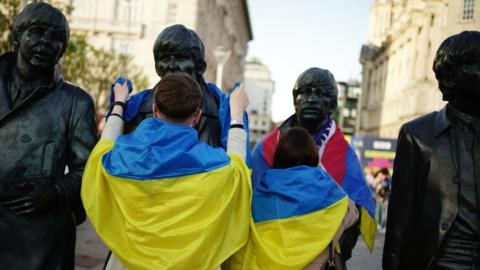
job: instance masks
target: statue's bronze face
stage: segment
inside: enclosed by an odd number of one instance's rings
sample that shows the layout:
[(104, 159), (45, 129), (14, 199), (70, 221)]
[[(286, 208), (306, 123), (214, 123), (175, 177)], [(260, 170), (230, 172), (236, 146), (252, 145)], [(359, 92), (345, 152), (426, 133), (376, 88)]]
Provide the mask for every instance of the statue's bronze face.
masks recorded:
[(317, 86), (311, 85), (302, 86), (296, 90), (295, 105), (295, 110), (297, 115), (303, 123), (323, 123), (328, 118), (331, 98), (325, 90)]
[(177, 49), (172, 49), (166, 48), (158, 52), (156, 56), (156, 60), (155, 64), (156, 70), (158, 75), (162, 77), (170, 73), (178, 72), (182, 72), (188, 74), (192, 79), (196, 80), (195, 64), (193, 59), (188, 51)]
[(57, 62), (61, 56), (63, 50), (65, 38), (65, 31), (54, 26), (39, 24), (34, 24), (25, 30), (20, 36), (18, 52), (24, 63), (34, 68), (52, 68)]
[(464, 31), (460, 33), (449, 37), (444, 40), (437, 51), (434, 61), (433, 70), (438, 81), (439, 88), (443, 95), (443, 100), (447, 101), (461, 111), (471, 115), (480, 116), (480, 106), (478, 106), (480, 99), (480, 31)]
[(474, 99), (478, 102), (480, 102), (480, 59), (473, 63), (465, 64), (462, 68), (463, 72), (463, 76), (462, 80), (460, 80), (458, 84), (456, 96), (462, 99)]
[(328, 70), (317, 68), (309, 68), (300, 75), (297, 80), (293, 89), (293, 94), (295, 111), (299, 124), (313, 134), (323, 125), (327, 122), (329, 115), (331, 115), (335, 109), (337, 104), (337, 96), (338, 90), (336, 86), (336, 82), (333, 76)]
[(185, 73), (198, 82), (203, 80), (203, 74), (206, 68), (206, 64), (204, 58), (204, 47), (202, 42), (196, 33), (182, 25), (173, 25), (163, 30), (156, 39), (153, 50), (155, 62), (155, 66), (157, 74), (162, 77), (169, 73), (177, 72), (181, 72)]

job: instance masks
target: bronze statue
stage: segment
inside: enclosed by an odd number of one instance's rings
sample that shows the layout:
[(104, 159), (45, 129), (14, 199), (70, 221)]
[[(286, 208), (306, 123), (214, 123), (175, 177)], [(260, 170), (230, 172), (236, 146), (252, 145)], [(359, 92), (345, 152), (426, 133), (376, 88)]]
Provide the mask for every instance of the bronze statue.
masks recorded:
[(295, 116), (291, 120), (295, 122), (294, 126), (300, 126), (308, 130), (310, 134), (315, 135), (327, 122), (329, 117), (335, 110), (337, 106), (337, 101), (338, 91), (336, 82), (333, 76), (328, 70), (317, 68), (310, 68), (301, 74), (297, 80), (294, 87), (293, 92), (295, 111)]
[[(201, 141), (205, 142), (212, 146), (216, 147), (221, 146), (221, 125), (218, 117), (219, 101), (215, 97), (210, 88), (204, 80), (203, 75), (206, 69), (205, 55), (203, 42), (193, 30), (189, 29), (182, 25), (173, 25), (163, 30), (156, 39), (153, 50), (154, 55), (156, 72), (161, 77), (169, 73), (178, 72), (184, 72), (197, 81), (201, 87), (203, 94), (202, 117), (195, 127), (198, 131), (198, 135)], [(150, 93), (141, 107), (137, 117), (127, 123), (125, 129), (127, 133), (132, 131), (142, 120), (148, 117), (152, 117), (152, 109), (153, 98)]]
[(75, 233), (75, 226), (83, 221), (85, 217), (80, 199), (80, 187), (84, 166), (91, 150), (96, 142), (94, 105), (89, 95), (79, 88), (64, 81), (55, 74), (55, 66), (67, 47), (69, 36), (68, 22), (63, 14), (57, 9), (45, 3), (33, 3), (26, 6), (16, 18), (13, 31), (13, 51), (0, 56), (0, 142), (3, 152), (0, 158), (0, 268), (12, 270), (47, 269), (74, 269)]
[[(252, 153), (253, 167), (252, 178), (253, 184), (261, 180), (266, 170), (272, 167), (273, 154), (278, 142), (278, 138), (290, 127), (301, 127), (306, 129), (314, 139), (318, 149), (320, 163), (338, 184), (342, 186), (359, 208), (366, 208), (367, 212), (360, 211), (362, 215), (368, 213), (370, 217), (374, 216), (374, 206), (372, 197), (366, 182), (358, 159), (345, 139), (343, 134), (330, 115), (336, 110), (338, 92), (337, 85), (333, 75), (328, 70), (317, 68), (309, 68), (298, 77), (293, 90), (295, 113), (270, 133), (265, 136), (255, 147)], [(360, 223), (345, 231), (340, 241), (341, 253), (343, 264), (351, 257), (351, 253), (360, 232)], [(366, 240), (368, 247), (373, 249), (373, 239)]]
[(388, 270), (405, 269), (480, 269), (480, 105), (480, 32), (470, 31), (451, 36), (440, 45), (434, 61), (433, 67), (443, 99), (449, 103), (441, 110), (422, 116), (403, 125), (399, 134), (392, 184), (392, 193), (389, 203), (387, 226), (383, 258), (383, 268)]

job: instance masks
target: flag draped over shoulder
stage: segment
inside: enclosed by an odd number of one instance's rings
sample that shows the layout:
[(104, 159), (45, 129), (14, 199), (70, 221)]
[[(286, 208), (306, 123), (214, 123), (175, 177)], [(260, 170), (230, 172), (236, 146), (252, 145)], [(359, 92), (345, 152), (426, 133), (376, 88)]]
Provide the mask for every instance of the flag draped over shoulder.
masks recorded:
[[(231, 121), (230, 116), (230, 95), (223, 92), (213, 83), (207, 83), (208, 88), (219, 104), (219, 110), (218, 115), (220, 124), (222, 129), (221, 132), (221, 142), (224, 149), (227, 147), (228, 133)], [(152, 89), (146, 89), (130, 97), (127, 102), (126, 109), (124, 113), (124, 120), (128, 122), (134, 119), (139, 112), (142, 105), (151, 94)], [(246, 157), (246, 164), (251, 167), (250, 145), (249, 134), (248, 115), (244, 112), (243, 121), (244, 128), (247, 134), (246, 149), (247, 156)], [(241, 83), (236, 83), (230, 92), (233, 92)], [(113, 104), (113, 84), (112, 86), (112, 93), (110, 99)], [(123, 80), (118, 82), (123, 84)]]
[[(331, 177), (345, 190), (348, 195), (360, 208), (360, 229), (363, 239), (371, 252), (373, 249), (376, 230), (375, 212), (375, 208), (371, 193), (366, 182), (360, 163), (354, 151), (345, 139), (343, 134), (333, 121), (333, 126), (329, 131), (323, 144), (319, 150), (320, 163)], [(278, 127), (259, 141), (253, 150), (252, 155), (252, 180), (254, 187), (261, 177), (272, 166), (274, 153), (278, 143), (281, 131)]]
[(144, 120), (133, 133), (119, 137), (116, 141), (101, 140), (94, 149), (87, 163), (84, 174), (81, 195), (86, 212), (94, 228), (105, 244), (128, 269), (144, 270), (149, 269), (214, 269), (244, 245), (248, 238), (251, 198), (249, 171), (245, 164), (239, 157), (234, 155), (228, 156), (222, 148), (216, 149), (198, 141), (196, 131), (191, 127), (169, 124), (158, 119), (150, 118)]
[(271, 269), (279, 270), (283, 269), (288, 270), (302, 269), (315, 259), (331, 242), (340, 226), (348, 208), (348, 196), (323, 169), (319, 167), (299, 166), (286, 169), (269, 169), (253, 188), (251, 232), (247, 245), (222, 265), (222, 269), (233, 270), (264, 270)]

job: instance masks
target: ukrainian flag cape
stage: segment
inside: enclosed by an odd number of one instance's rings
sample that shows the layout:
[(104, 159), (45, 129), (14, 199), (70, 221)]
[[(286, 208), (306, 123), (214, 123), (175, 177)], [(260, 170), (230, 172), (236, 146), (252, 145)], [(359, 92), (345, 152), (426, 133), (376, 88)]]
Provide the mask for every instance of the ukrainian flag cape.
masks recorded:
[(169, 124), (158, 119), (149, 118), (144, 120), (133, 133), (119, 137), (115, 142), (101, 139), (92, 152), (85, 169), (81, 194), (83, 203), (88, 216), (94, 228), (105, 244), (128, 269), (142, 270), (175, 269), (214, 269), (244, 245), (248, 238), (251, 198), (249, 171), (245, 164), (238, 156), (232, 155), (228, 156), (222, 148), (216, 149), (198, 141), (196, 131), (191, 127)]
[(249, 241), (245, 247), (222, 265), (222, 269), (240, 270), (265, 270), (270, 269), (279, 270), (283, 269), (288, 270), (302, 269), (315, 259), (321, 252), (325, 250), (333, 239), (342, 222), (348, 207), (348, 199), (347, 195), (324, 170), (319, 167), (299, 166), (286, 169), (273, 169), (267, 170), (263, 177), (253, 188), (251, 232)]
[[(327, 132), (325, 141), (319, 150), (320, 163), (331, 177), (345, 190), (348, 195), (360, 208), (360, 231), (365, 242), (371, 252), (373, 249), (376, 231), (375, 210), (374, 202), (367, 184), (359, 161), (354, 151), (345, 139), (343, 134), (333, 120), (331, 120), (331, 127), (329, 132)], [(273, 156), (278, 143), (281, 131), (291, 125), (294, 115), (285, 121), (285, 122), (280, 128), (276, 128), (259, 141), (252, 152), (252, 181), (254, 186), (261, 178), (265, 171), (272, 167), (273, 160)]]
[[(218, 116), (221, 127), (221, 142), (224, 149), (227, 147), (228, 133), (231, 121), (230, 116), (230, 95), (225, 93), (212, 83), (207, 83), (207, 87), (219, 104)], [(139, 112), (142, 105), (152, 94), (153, 89), (146, 89), (136, 94), (131, 96), (127, 102), (123, 119), (128, 122), (135, 118)], [(243, 116), (243, 122), (247, 135), (246, 147), (247, 151), (246, 162), (249, 167), (251, 166), (251, 159), (250, 152), (251, 152), (249, 135), (248, 114), (245, 112)], [(110, 100), (112, 105), (114, 99), (113, 94), (113, 86), (116, 82), (123, 84), (124, 80), (123, 78), (119, 78), (112, 85), (111, 95)], [(230, 91), (231, 94), (240, 84), (238, 81)], [(130, 88), (132, 83), (128, 80), (129, 86)]]

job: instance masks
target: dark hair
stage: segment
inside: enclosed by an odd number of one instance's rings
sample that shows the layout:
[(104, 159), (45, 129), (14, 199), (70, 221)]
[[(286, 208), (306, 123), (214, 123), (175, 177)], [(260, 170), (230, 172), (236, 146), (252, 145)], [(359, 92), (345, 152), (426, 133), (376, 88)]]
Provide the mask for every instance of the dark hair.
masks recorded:
[(318, 149), (312, 137), (305, 129), (298, 127), (290, 128), (280, 137), (280, 139), (274, 154), (273, 164), (272, 168), (286, 168), (303, 165), (310, 166), (318, 166), (319, 162)]
[(380, 171), (383, 175), (388, 176), (390, 175), (389, 169), (385, 167), (384, 167), (380, 169)]
[(26, 5), (24, 9), (17, 15), (13, 28), (12, 35), (12, 40), (14, 51), (18, 49), (21, 36), (23, 32), (33, 25), (47, 25), (52, 26), (61, 30), (64, 32), (63, 38), (64, 37), (62, 50), (61, 55), (65, 52), (68, 44), (70, 33), (68, 22), (66, 18), (62, 12), (58, 9), (54, 7), (49, 4), (41, 2), (37, 2)]
[(299, 90), (306, 85), (312, 86), (316, 86), (326, 90), (331, 101), (332, 107), (333, 108), (329, 108), (329, 114), (333, 113), (337, 106), (338, 92), (337, 84), (335, 79), (333, 75), (329, 70), (313, 67), (312, 67), (300, 74), (296, 81), (293, 91), (294, 102)]
[(468, 66), (480, 61), (480, 32), (476, 31), (463, 31), (463, 32), (449, 37), (442, 42), (436, 54), (433, 65), (433, 70), (438, 81), (439, 88), (443, 95), (443, 100), (447, 101), (451, 101), (454, 99), (456, 90), (459, 85), (469, 72)]
[(198, 83), (186, 74), (179, 72), (165, 75), (154, 87), (154, 96), (155, 104), (159, 111), (169, 117), (175, 119), (184, 119), (189, 117), (199, 110), (202, 104), (203, 96), (202, 92)]
[(204, 45), (202, 41), (196, 33), (192, 30), (185, 27), (185, 26), (180, 24), (176, 24), (166, 28), (160, 33), (155, 41), (153, 49), (154, 57), (156, 63), (160, 59), (157, 59), (160, 52), (164, 50), (178, 50), (185, 51), (189, 52), (194, 62), (195, 66), (195, 71), (198, 78), (202, 78), (207, 66), (205, 59)]

